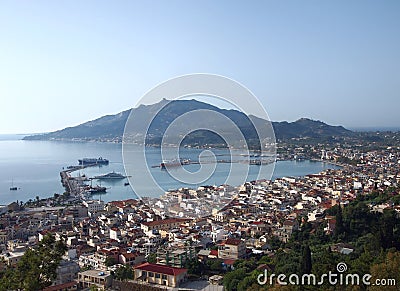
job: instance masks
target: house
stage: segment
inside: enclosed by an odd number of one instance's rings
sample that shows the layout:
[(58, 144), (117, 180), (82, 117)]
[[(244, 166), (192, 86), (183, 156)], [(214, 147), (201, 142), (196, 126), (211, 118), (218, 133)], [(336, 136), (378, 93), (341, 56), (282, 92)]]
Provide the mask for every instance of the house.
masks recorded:
[(92, 214), (97, 212), (105, 210), (104, 209), (104, 201), (92, 200), (90, 201), (83, 201), (83, 205), (88, 208), (87, 209), (88, 213)]
[(79, 266), (75, 261), (69, 260), (62, 260), (56, 270), (57, 276), (55, 283), (56, 284), (58, 285), (72, 282), (77, 276), (79, 270)]
[(235, 260), (240, 258), (244, 258), (246, 255), (246, 248), (245, 243), (241, 239), (237, 239), (229, 238), (221, 243), (219, 246), (218, 251), (218, 258), (225, 259), (231, 259)]
[(120, 253), (119, 258), (119, 263), (124, 265), (128, 265), (132, 266), (143, 263), (145, 261), (145, 257), (143, 254), (136, 252), (128, 252), (124, 251)]
[(289, 219), (285, 221), (284, 222), (282, 228), (276, 229), (273, 233), (276, 237), (277, 235), (279, 239), (284, 242), (288, 242), (288, 241), (291, 236), (293, 232), (299, 229), (299, 224), (297, 220), (295, 219)]
[(23, 256), (25, 252), (7, 252), (7, 253), (0, 255), (0, 258), (4, 260), (5, 263), (9, 266), (16, 266), (17, 264)]
[(158, 220), (147, 222), (143, 222), (141, 225), (141, 229), (145, 232), (149, 232), (155, 230), (169, 230), (171, 229), (180, 227), (180, 225), (188, 221), (188, 219), (173, 218), (169, 218), (171, 219)]
[(333, 245), (330, 247), (331, 251), (340, 253), (346, 255), (347, 255), (353, 252), (355, 248), (352, 245), (343, 243), (338, 243), (334, 245)]
[(62, 284), (54, 285), (44, 288), (43, 291), (71, 291), (78, 290), (78, 284), (76, 281), (72, 281), (72, 282)]
[(200, 250), (197, 255), (198, 260), (203, 262), (206, 261), (211, 251), (209, 250)]
[(211, 232), (211, 238), (214, 243), (221, 240), (225, 239), (228, 233), (225, 229), (221, 228), (217, 229), (216, 229)]
[(93, 270), (86, 270), (88, 271), (80, 272), (78, 274), (78, 279), (79, 287), (82, 288), (89, 288), (93, 286), (99, 288), (100, 290), (104, 290), (112, 285), (112, 277), (110, 273), (105, 271)]
[(8, 237), (8, 232), (5, 230), (1, 230), (0, 233), (0, 245), (4, 245), (4, 247), (7, 243), (9, 236)]
[(157, 263), (159, 264), (166, 265), (178, 268), (180, 268), (184, 267), (187, 261), (195, 258), (196, 256), (196, 252), (194, 247), (191, 247), (187, 246), (189, 247), (175, 249), (173, 248), (161, 248), (163, 247), (158, 248), (157, 253)]
[(138, 266), (134, 267), (134, 280), (141, 281), (145, 282), (174, 288), (179, 286), (182, 282), (186, 281), (187, 277), (187, 269), (181, 268), (177, 268), (164, 265), (154, 264), (146, 262)]
[(334, 232), (336, 228), (336, 221), (335, 217), (331, 216), (327, 216), (329, 217), (326, 217), (327, 225), (328, 226), (324, 227), (324, 230), (327, 235), (334, 233)]
[(255, 221), (250, 224), (250, 232), (252, 237), (254, 237), (258, 235), (260, 236), (266, 233), (269, 229), (269, 228), (265, 222), (259, 221)]
[(110, 238), (116, 240), (116, 241), (120, 241), (121, 239), (121, 233), (120, 229), (116, 228), (112, 228), (109, 230), (110, 234)]

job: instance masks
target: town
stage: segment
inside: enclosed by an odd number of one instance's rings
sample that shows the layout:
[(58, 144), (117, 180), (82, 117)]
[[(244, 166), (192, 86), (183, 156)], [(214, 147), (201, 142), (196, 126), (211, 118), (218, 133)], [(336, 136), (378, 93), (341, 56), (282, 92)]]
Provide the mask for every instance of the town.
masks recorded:
[[(398, 135), (390, 134), (386, 138), (391, 140), (361, 142), (357, 140), (323, 143), (308, 143), (302, 139), (278, 149), (278, 160), (291, 159), (313, 159), (338, 164), (340, 169), (332, 169), (302, 177), (284, 177), (273, 180), (261, 180), (248, 182), (238, 187), (226, 185), (212, 186), (201, 186), (196, 189), (182, 188), (167, 192), (160, 199), (147, 198), (108, 202), (86, 199), (68, 192), (46, 199), (39, 199), (23, 204), (17, 201), (1, 208), (0, 226), (1, 270), (16, 267), (25, 253), (50, 235), (54, 236), (56, 241), (64, 241), (67, 249), (56, 270), (56, 277), (45, 290), (79, 290), (87, 288), (91, 290), (172, 290), (223, 290), (223, 276), (235, 268), (238, 261), (266, 256), (273, 258), (277, 251), (274, 245), (289, 242), (292, 236), (306, 223), (323, 226), (324, 235), (332, 236), (337, 226), (337, 217), (328, 214), (329, 209), (336, 207), (344, 208), (358, 197), (391, 191), (393, 197), (387, 202), (368, 204), (370, 211), (380, 213), (387, 209), (394, 210), (400, 217), (400, 196), (398, 190), (400, 179), (400, 152), (397, 143)], [(346, 244), (333, 244), (330, 249), (342, 254), (349, 254), (354, 251), (354, 246)], [(201, 203), (206, 207), (212, 207), (211, 215), (202, 215)], [(198, 213), (197, 217), (189, 214)]]

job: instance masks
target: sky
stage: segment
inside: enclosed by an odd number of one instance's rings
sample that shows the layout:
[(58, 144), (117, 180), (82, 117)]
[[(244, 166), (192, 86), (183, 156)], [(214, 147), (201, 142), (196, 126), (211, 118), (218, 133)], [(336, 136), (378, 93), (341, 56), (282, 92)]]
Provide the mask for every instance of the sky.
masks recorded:
[(273, 121), (294, 121), (302, 117), (306, 117), (345, 127), (400, 127), (400, 1), (172, 1), (73, 1), (8, 1), (0, 0), (0, 133), (31, 133), (51, 131), (78, 124), (108, 114), (113, 114), (133, 107), (146, 92), (161, 82), (180, 75), (194, 73), (209, 73), (222, 75), (234, 79), (249, 88), (261, 102)]

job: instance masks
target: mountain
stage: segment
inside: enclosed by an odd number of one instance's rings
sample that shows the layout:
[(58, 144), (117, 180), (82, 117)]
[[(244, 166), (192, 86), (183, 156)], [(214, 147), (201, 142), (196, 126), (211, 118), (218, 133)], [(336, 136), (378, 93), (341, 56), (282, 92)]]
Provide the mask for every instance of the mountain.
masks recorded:
[(302, 118), (294, 122), (273, 122), (273, 125), (276, 136), (280, 139), (299, 138), (303, 137), (310, 138), (333, 137), (331, 136), (341, 137), (346, 136), (350, 136), (353, 132), (347, 129), (342, 126), (335, 126), (329, 125), (321, 121), (312, 120), (307, 118)]
[[(143, 125), (151, 122), (146, 138), (146, 144), (159, 144), (168, 126), (177, 118), (182, 116), (186, 113), (195, 110), (205, 110), (219, 113), (233, 121), (242, 132), (248, 143), (257, 142), (257, 134), (254, 126), (265, 125), (265, 120), (254, 116), (248, 116), (239, 111), (223, 109), (197, 100), (179, 100), (169, 101), (165, 99), (155, 104), (149, 105), (142, 105), (133, 109), (124, 111), (115, 115), (107, 115), (74, 127), (70, 127), (53, 132), (25, 137), (24, 140), (86, 140), (109, 141), (121, 141), (126, 122), (132, 110), (135, 122), (129, 122), (129, 131), (139, 140), (144, 137), (139, 135), (144, 132)], [(320, 121), (303, 118), (293, 122), (272, 122), (276, 138), (282, 140), (293, 138), (323, 138), (335, 136), (349, 136), (353, 132), (341, 126), (332, 126)], [(233, 133), (227, 122), (222, 122), (211, 113), (205, 117), (199, 116), (193, 116), (177, 127), (178, 131), (187, 128), (196, 128), (200, 127), (213, 129), (228, 135)], [(185, 137), (183, 144), (197, 145), (212, 144), (224, 144), (223, 140), (216, 134), (205, 130), (196, 130)]]

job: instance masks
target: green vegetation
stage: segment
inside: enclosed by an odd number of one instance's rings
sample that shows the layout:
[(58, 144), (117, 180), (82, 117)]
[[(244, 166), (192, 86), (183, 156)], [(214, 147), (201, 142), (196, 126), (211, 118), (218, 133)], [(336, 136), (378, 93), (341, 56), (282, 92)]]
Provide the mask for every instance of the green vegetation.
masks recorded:
[(336, 162), (341, 164), (356, 165), (360, 163), (360, 160), (355, 159), (351, 159), (347, 157), (342, 157), (344, 156), (337, 158)]
[(190, 259), (192, 260), (187, 260), (185, 266), (188, 270), (188, 274), (192, 276), (193, 277), (198, 277), (203, 275), (205, 270), (205, 268), (204, 264), (203, 264), (196, 259)]
[(117, 260), (115, 258), (111, 257), (107, 257), (105, 261), (105, 265), (109, 267), (109, 266), (113, 266), (113, 265), (117, 264)]
[[(361, 277), (365, 274), (372, 274), (371, 283), (376, 279), (395, 279), (397, 284), (400, 284), (400, 231), (400, 215), (392, 209), (386, 209), (381, 212), (373, 212), (371, 206), (382, 203), (398, 204), (400, 196), (397, 189), (389, 189), (384, 192), (375, 192), (371, 194), (359, 197), (344, 207), (335, 206), (327, 211), (327, 215), (336, 216), (336, 228), (334, 233), (329, 235), (325, 233), (324, 229), (326, 222), (311, 223), (307, 222), (302, 225), (299, 231), (294, 233), (288, 243), (279, 242), (274, 236), (270, 240), (270, 244), (276, 251), (270, 256), (265, 255), (257, 260), (239, 261), (235, 263), (235, 269), (224, 276), (224, 285), (226, 290), (233, 291), (256, 290), (273, 290), (279, 287), (285, 290), (337, 290), (337, 286), (331, 286), (326, 279), (323, 286), (272, 286), (266, 285), (261, 287), (257, 282), (257, 276), (263, 272), (263, 267), (267, 266), (269, 273), (290, 275), (291, 274), (315, 274), (317, 278), (330, 272), (336, 272), (338, 262), (345, 262), (348, 268), (347, 274), (357, 273)], [(349, 286), (340, 286), (341, 290), (366, 290), (366, 286)], [(340, 252), (336, 247), (345, 245), (354, 251), (346, 255)], [(396, 286), (385, 286), (385, 290), (398, 290)], [(369, 287), (369, 290), (383, 290), (374, 288)]]
[(1, 275), (0, 282), (0, 290), (13, 290), (20, 289), (30, 291), (40, 290), (51, 285), (52, 281), (56, 278), (56, 270), (64, 254), (67, 249), (65, 243), (61, 241), (57, 241), (53, 235), (47, 234), (43, 239), (35, 248), (28, 249), (15, 267), (7, 267)]
[(147, 262), (152, 263), (156, 263), (157, 261), (157, 254), (155, 253), (151, 253), (147, 258)]
[(121, 281), (125, 281), (129, 279), (133, 279), (134, 276), (132, 267), (128, 265), (126, 265), (117, 269), (114, 274), (114, 278)]
[(222, 265), (223, 261), (220, 259), (216, 259), (214, 260), (208, 260), (206, 263), (207, 268), (212, 271), (218, 271), (216, 272), (222, 271)]

